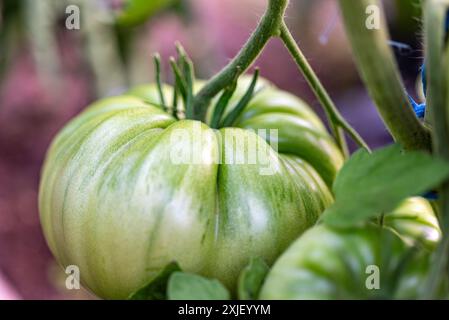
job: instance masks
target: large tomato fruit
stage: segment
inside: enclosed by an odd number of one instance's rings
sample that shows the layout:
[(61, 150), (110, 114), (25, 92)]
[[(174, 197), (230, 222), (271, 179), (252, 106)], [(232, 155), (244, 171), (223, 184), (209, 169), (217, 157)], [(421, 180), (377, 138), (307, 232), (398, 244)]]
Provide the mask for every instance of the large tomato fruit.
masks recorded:
[[(54, 140), (47, 154), (40, 184), (39, 205), (41, 222), (47, 242), (56, 258), (63, 266), (77, 265), (80, 269), (82, 283), (99, 296), (106, 298), (124, 298), (150, 280), (168, 263), (176, 260), (183, 270), (218, 279), (230, 288), (234, 286), (240, 271), (252, 257), (261, 257), (271, 264), (295, 238), (315, 223), (320, 214), (333, 200), (329, 187), (343, 161), (342, 156), (321, 122), (305, 103), (294, 96), (273, 87), (265, 81), (260, 81), (259, 92), (232, 127), (213, 130), (205, 123), (189, 120), (178, 120), (159, 108), (159, 100), (155, 84), (136, 88), (127, 95), (104, 99), (90, 106), (63, 129)], [(262, 163), (233, 163), (210, 161), (219, 157), (253, 155), (254, 151), (248, 147), (234, 149), (234, 139), (254, 139), (268, 150), (267, 158), (276, 170), (271, 174), (261, 174)], [(192, 163), (173, 163), (173, 153), (189, 158), (188, 149), (193, 143), (202, 146), (200, 156), (203, 161)], [(270, 136), (271, 142), (278, 142), (278, 152), (269, 146), (265, 140), (249, 129), (279, 129), (278, 136)], [(239, 87), (228, 108), (232, 108), (245, 89), (248, 80), (239, 81)], [(171, 87), (165, 86), (166, 99), (172, 96)]]
[(425, 249), (411, 249), (412, 242), (423, 241), (427, 248), (433, 248), (442, 235), (430, 204), (422, 198), (411, 198), (402, 203), (396, 210), (384, 217), (384, 227), (373, 225), (343, 229), (334, 229), (324, 225), (317, 226), (308, 230), (286, 250), (276, 262), (266, 279), (260, 294), (261, 299), (418, 299), (419, 289), (423, 286), (429, 266), (429, 251)]

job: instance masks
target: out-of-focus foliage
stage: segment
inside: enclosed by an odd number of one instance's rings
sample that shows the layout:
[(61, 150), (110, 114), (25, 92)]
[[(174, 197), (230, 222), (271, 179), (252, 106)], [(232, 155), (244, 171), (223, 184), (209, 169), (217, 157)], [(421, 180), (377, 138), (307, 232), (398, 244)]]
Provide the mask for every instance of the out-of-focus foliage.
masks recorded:
[(8, 67), (9, 62), (13, 56), (17, 46), (16, 45), (17, 38), (21, 38), (21, 27), (22, 1), (6, 0), (0, 1), (0, 82)]
[(157, 13), (161, 10), (166, 8), (173, 4), (178, 0), (124, 0), (121, 7), (116, 10), (118, 24), (122, 26), (128, 26), (126, 27), (135, 26), (143, 23), (146, 21), (152, 16)]
[(396, 12), (396, 22), (402, 32), (406, 34), (413, 34), (418, 28), (421, 22), (420, 21), (422, 4), (422, 0), (395, 0)]

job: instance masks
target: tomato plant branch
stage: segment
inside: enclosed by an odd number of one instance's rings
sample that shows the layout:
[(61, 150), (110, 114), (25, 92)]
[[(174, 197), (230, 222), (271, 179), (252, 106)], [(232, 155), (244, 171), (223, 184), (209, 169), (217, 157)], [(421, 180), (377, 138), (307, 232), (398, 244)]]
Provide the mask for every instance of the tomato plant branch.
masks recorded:
[(193, 102), (193, 119), (204, 121), (209, 106), (211, 101), (217, 94), (228, 86), (232, 81), (245, 72), (259, 55), (271, 37), (279, 35), (280, 27), (283, 21), (284, 14), (288, 4), (288, 0), (269, 0), (267, 9), (254, 32), (235, 58), (216, 75), (209, 81), (205, 85), (195, 96)]
[[(378, 0), (339, 0), (344, 23), (359, 71), (369, 91), (384, 122), (395, 140), (400, 143), (407, 149), (418, 149), (431, 151), (431, 140), (430, 133), (416, 117), (411, 106), (404, 88), (394, 57), (388, 44), (389, 37), (385, 20), (380, 11), (381, 5)], [(369, 8), (373, 8), (373, 14), (371, 18), (367, 13)], [(373, 23), (369, 24), (372, 17)]]
[[(428, 86), (427, 97), (427, 111), (433, 130), (433, 150), (437, 155), (449, 162), (449, 148), (448, 144), (449, 138), (449, 101), (448, 97), (449, 85), (449, 80), (447, 76), (449, 69), (449, 47), (445, 46), (445, 38), (444, 23), (449, 2), (448, 0), (443, 1), (428, 0), (425, 5), (424, 15), (426, 57), (428, 66), (427, 75)], [(443, 232), (443, 238), (436, 252), (435, 259), (431, 266), (430, 273), (423, 291), (422, 298), (427, 299), (438, 298), (438, 293), (442, 280), (449, 275), (447, 274), (449, 247), (449, 181), (446, 181), (440, 188), (439, 192), (440, 196), (440, 208), (441, 210), (440, 225)]]
[(229, 84), (233, 82), (239, 76), (244, 73), (261, 52), (271, 37), (280, 36), (289, 50), (299, 67), (302, 71), (324, 108), (329, 119), (331, 128), (339, 146), (342, 151), (347, 155), (347, 147), (344, 132), (345, 130), (358, 145), (368, 150), (368, 146), (358, 133), (345, 120), (338, 111), (328, 94), (315, 74), (293, 38), (284, 21), (284, 16), (288, 1), (282, 0), (270, 0), (268, 4), (267, 10), (256, 29), (246, 44), (232, 61), (206, 84), (193, 99), (193, 118), (204, 121), (210, 102), (219, 92), (228, 88)]
[(284, 21), (281, 27), (281, 38), (301, 71), (325, 110), (330, 125), (334, 135), (340, 148), (345, 152), (347, 148), (343, 130), (347, 132), (356, 143), (361, 147), (369, 151), (371, 150), (368, 145), (352, 126), (349, 124), (339, 112), (332, 100), (300, 49)]

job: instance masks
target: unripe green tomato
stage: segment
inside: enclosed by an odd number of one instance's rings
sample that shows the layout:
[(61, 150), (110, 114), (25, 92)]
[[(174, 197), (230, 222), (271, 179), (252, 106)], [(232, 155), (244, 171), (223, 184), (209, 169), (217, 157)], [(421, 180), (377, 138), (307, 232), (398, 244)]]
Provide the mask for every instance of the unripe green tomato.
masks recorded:
[[(149, 281), (170, 262), (177, 261), (183, 270), (219, 279), (230, 289), (234, 288), (240, 271), (252, 257), (261, 257), (271, 264), (293, 240), (314, 224), (321, 213), (334, 200), (328, 188), (343, 162), (342, 155), (320, 121), (303, 101), (264, 82), (265, 87), (247, 107), (232, 128), (223, 128), (217, 131), (198, 121), (176, 119), (156, 106), (160, 104), (155, 85), (143, 86), (130, 91), (130, 95), (109, 98), (96, 102), (74, 119), (57, 135), (48, 152), (42, 174), (39, 197), (40, 220), (49, 246), (61, 266), (78, 265), (82, 283), (98, 296), (105, 298), (125, 298)], [(252, 138), (269, 152), (265, 155), (276, 170), (269, 174), (260, 174), (267, 163), (234, 163), (207, 161), (196, 163), (174, 163), (173, 153), (187, 156), (187, 151), (192, 144), (202, 145), (201, 159), (214, 159), (234, 152), (236, 157), (255, 154), (246, 144), (243, 149), (234, 149), (233, 141), (226, 134), (238, 139)], [(278, 128), (279, 151), (274, 150), (250, 128)], [(164, 86), (166, 101), (171, 105), (172, 88)], [(234, 102), (246, 87), (243, 80), (239, 85)]]
[(387, 299), (417, 299), (419, 290), (423, 286), (429, 266), (429, 251), (423, 249), (411, 254), (411, 247), (407, 242), (415, 241), (429, 234), (434, 234), (427, 239), (427, 244), (439, 239), (440, 231), (434, 219), (432, 208), (422, 198), (414, 198), (406, 201), (393, 212), (385, 217), (387, 228), (374, 225), (344, 229), (336, 229), (323, 225), (317, 226), (307, 231), (286, 250), (276, 262), (266, 279), (260, 295), (261, 299)]
[(129, 27), (138, 25), (144, 23), (148, 19), (159, 11), (173, 4), (177, 0), (123, 0), (123, 8), (117, 11), (117, 22), (119, 25)]
[(413, 197), (405, 200), (391, 213), (384, 216), (383, 221), (383, 225), (393, 230), (407, 243), (411, 245), (417, 241), (422, 242), (425, 247), (430, 250), (435, 249), (442, 236), (438, 221), (431, 205), (426, 199), (419, 197)]

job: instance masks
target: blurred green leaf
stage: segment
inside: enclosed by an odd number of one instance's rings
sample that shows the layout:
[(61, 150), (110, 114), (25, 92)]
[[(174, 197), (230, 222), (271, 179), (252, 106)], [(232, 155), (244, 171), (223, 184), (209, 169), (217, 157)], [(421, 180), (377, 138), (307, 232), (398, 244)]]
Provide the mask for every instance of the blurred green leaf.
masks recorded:
[(175, 272), (170, 278), (168, 285), (168, 300), (226, 300), (230, 299), (230, 295), (228, 291), (218, 280), (205, 278), (198, 275), (180, 272)]
[(266, 276), (268, 274), (269, 268), (263, 259), (259, 258), (253, 258), (250, 262), (242, 271), (239, 277), (238, 284), (238, 298), (241, 300), (255, 300), (258, 298), (259, 292), (262, 286)]
[(172, 262), (165, 267), (156, 277), (147, 284), (138, 290), (134, 293), (130, 295), (129, 300), (167, 300), (167, 286), (170, 276), (175, 272), (181, 271), (181, 269), (176, 262)]
[(356, 152), (341, 170), (334, 183), (333, 188), (336, 200), (334, 204), (325, 211), (323, 218), (324, 222), (336, 226), (350, 226), (382, 213), (389, 213), (405, 198), (421, 194), (436, 186), (449, 176), (449, 163), (423, 152), (404, 152), (399, 145), (392, 145), (370, 154), (363, 150)]
[(117, 20), (119, 25), (129, 27), (135, 26), (143, 23), (150, 19), (154, 15), (160, 11), (176, 3), (176, 0), (126, 0), (123, 10), (119, 14)]
[(415, 0), (409, 1), (399, 0), (395, 0), (395, 14), (397, 22), (397, 28), (405, 35), (413, 35), (421, 25), (422, 21), (417, 18), (422, 16), (422, 0)]

